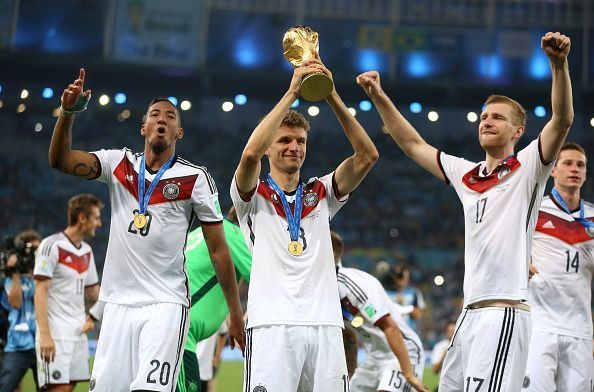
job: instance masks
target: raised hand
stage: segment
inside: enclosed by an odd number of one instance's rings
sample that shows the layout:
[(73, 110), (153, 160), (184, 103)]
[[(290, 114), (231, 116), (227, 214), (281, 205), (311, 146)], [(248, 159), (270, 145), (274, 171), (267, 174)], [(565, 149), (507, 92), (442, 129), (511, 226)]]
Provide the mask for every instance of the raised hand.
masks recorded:
[(379, 72), (375, 71), (368, 71), (364, 73), (357, 76), (356, 81), (358, 85), (362, 87), (366, 94), (371, 98), (375, 97), (383, 92), (381, 85)]
[(551, 62), (555, 64), (559, 64), (566, 61), (568, 55), (570, 50), (571, 42), (570, 38), (558, 32), (548, 32), (542, 37), (541, 42), (541, 47)]
[(91, 90), (84, 91), (85, 70), (81, 67), (79, 75), (79, 78), (73, 81), (64, 91), (61, 98), (61, 105), (64, 110), (70, 110), (74, 107), (77, 100), (81, 93), (86, 99), (90, 98)]
[(299, 96), (299, 94), (301, 83), (304, 77), (309, 74), (314, 73), (325, 73), (324, 71), (325, 67), (321, 63), (319, 60), (310, 60), (304, 61), (300, 67), (295, 68), (292, 79), (290, 85), (289, 90)]

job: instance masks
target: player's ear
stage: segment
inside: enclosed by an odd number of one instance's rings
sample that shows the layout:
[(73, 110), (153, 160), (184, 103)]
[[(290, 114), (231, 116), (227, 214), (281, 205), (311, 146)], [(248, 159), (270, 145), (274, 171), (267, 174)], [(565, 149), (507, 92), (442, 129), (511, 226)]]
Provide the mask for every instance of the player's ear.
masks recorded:
[(146, 131), (145, 126), (143, 123), (141, 126), (140, 133), (142, 136), (146, 136)]
[(184, 134), (184, 132), (183, 128), (179, 127), (181, 128), (178, 128), (176, 135), (176, 139), (178, 140), (183, 138)]

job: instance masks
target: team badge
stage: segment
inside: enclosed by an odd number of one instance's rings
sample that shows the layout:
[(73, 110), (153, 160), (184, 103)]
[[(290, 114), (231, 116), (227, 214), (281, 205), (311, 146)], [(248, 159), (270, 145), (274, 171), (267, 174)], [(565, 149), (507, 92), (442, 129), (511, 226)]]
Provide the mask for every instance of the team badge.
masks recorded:
[(525, 389), (529, 387), (531, 383), (530, 379), (531, 378), (527, 375), (526, 374), (523, 380), (523, 383), (522, 388)]
[(96, 378), (97, 377), (93, 376), (90, 381), (89, 388), (90, 391), (93, 391), (96, 385)]
[(278, 199), (277, 195), (273, 193), (272, 195), (271, 193), (271, 199), (274, 203), (278, 203)]
[(497, 175), (498, 179), (500, 180), (508, 174), (509, 174), (511, 170), (509, 166), (505, 165), (502, 165)]
[(177, 184), (173, 183), (169, 183), (163, 187), (163, 194), (167, 199), (172, 200), (176, 198), (179, 194), (179, 188)]
[(57, 370), (52, 373), (52, 377), (54, 380), (58, 380), (61, 376), (61, 375), (60, 371)]
[(256, 386), (253, 390), (253, 392), (267, 392), (267, 389), (263, 386), (260, 385)]
[(314, 206), (318, 204), (318, 197), (317, 193), (311, 192), (313, 193), (307, 193), (304, 197), (304, 205), (307, 206)]

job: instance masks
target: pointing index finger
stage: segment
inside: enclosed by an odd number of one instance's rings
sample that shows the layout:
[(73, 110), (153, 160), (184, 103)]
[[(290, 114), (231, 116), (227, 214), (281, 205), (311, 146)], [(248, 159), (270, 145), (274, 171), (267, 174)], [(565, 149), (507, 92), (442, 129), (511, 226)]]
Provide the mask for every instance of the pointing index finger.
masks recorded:
[(85, 76), (85, 72), (84, 68), (81, 68), (79, 72), (79, 79), (81, 79), (84, 83)]

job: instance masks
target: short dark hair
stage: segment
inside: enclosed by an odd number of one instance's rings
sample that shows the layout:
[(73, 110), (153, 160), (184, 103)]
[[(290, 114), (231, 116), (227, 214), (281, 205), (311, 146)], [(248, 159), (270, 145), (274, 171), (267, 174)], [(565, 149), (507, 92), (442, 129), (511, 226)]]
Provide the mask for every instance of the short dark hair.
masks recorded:
[(333, 231), (330, 232), (333, 251), (333, 252), (342, 256), (344, 251), (344, 243), (342, 237), (337, 233)]
[(408, 270), (410, 274), (410, 268), (408, 264), (403, 262), (399, 262), (394, 268), (394, 277), (398, 279), (402, 279), (404, 276), (404, 272)]
[(302, 114), (298, 112), (293, 110), (289, 110), (285, 115), (282, 121), (281, 126), (285, 126), (289, 128), (295, 128), (302, 127), (307, 133), (311, 127), (309, 123)]
[(30, 229), (21, 232), (15, 236), (14, 241), (15, 245), (21, 242), (25, 244), (30, 243), (34, 241), (38, 241), (41, 242), (42, 238), (40, 234), (36, 231), (32, 229)]
[(526, 123), (526, 111), (524, 107), (519, 103), (513, 99), (506, 96), (500, 95), (490, 95), (487, 99), (484, 104), (486, 106), (490, 104), (497, 103), (503, 103), (509, 105), (512, 109), (513, 116), (511, 120), (514, 125), (520, 125), (525, 127)]
[(91, 194), (81, 194), (71, 198), (68, 203), (68, 225), (71, 226), (78, 224), (78, 217), (80, 213), (84, 213), (87, 218), (91, 215), (93, 206), (100, 209), (104, 207), (104, 203), (100, 199), (95, 196)]
[(559, 155), (562, 151), (569, 150), (575, 150), (580, 152), (585, 155), (586, 155), (585, 149), (580, 145), (577, 143), (570, 141), (564, 143), (559, 152)]
[(146, 121), (147, 114), (151, 107), (155, 104), (159, 102), (166, 102), (172, 105), (175, 110), (177, 114), (178, 122), (178, 126), (181, 127), (181, 117), (179, 111), (177, 107), (169, 98), (165, 97), (157, 97), (152, 100), (149, 104), (147, 108), (147, 113), (144, 114), (142, 118), (143, 125)]

